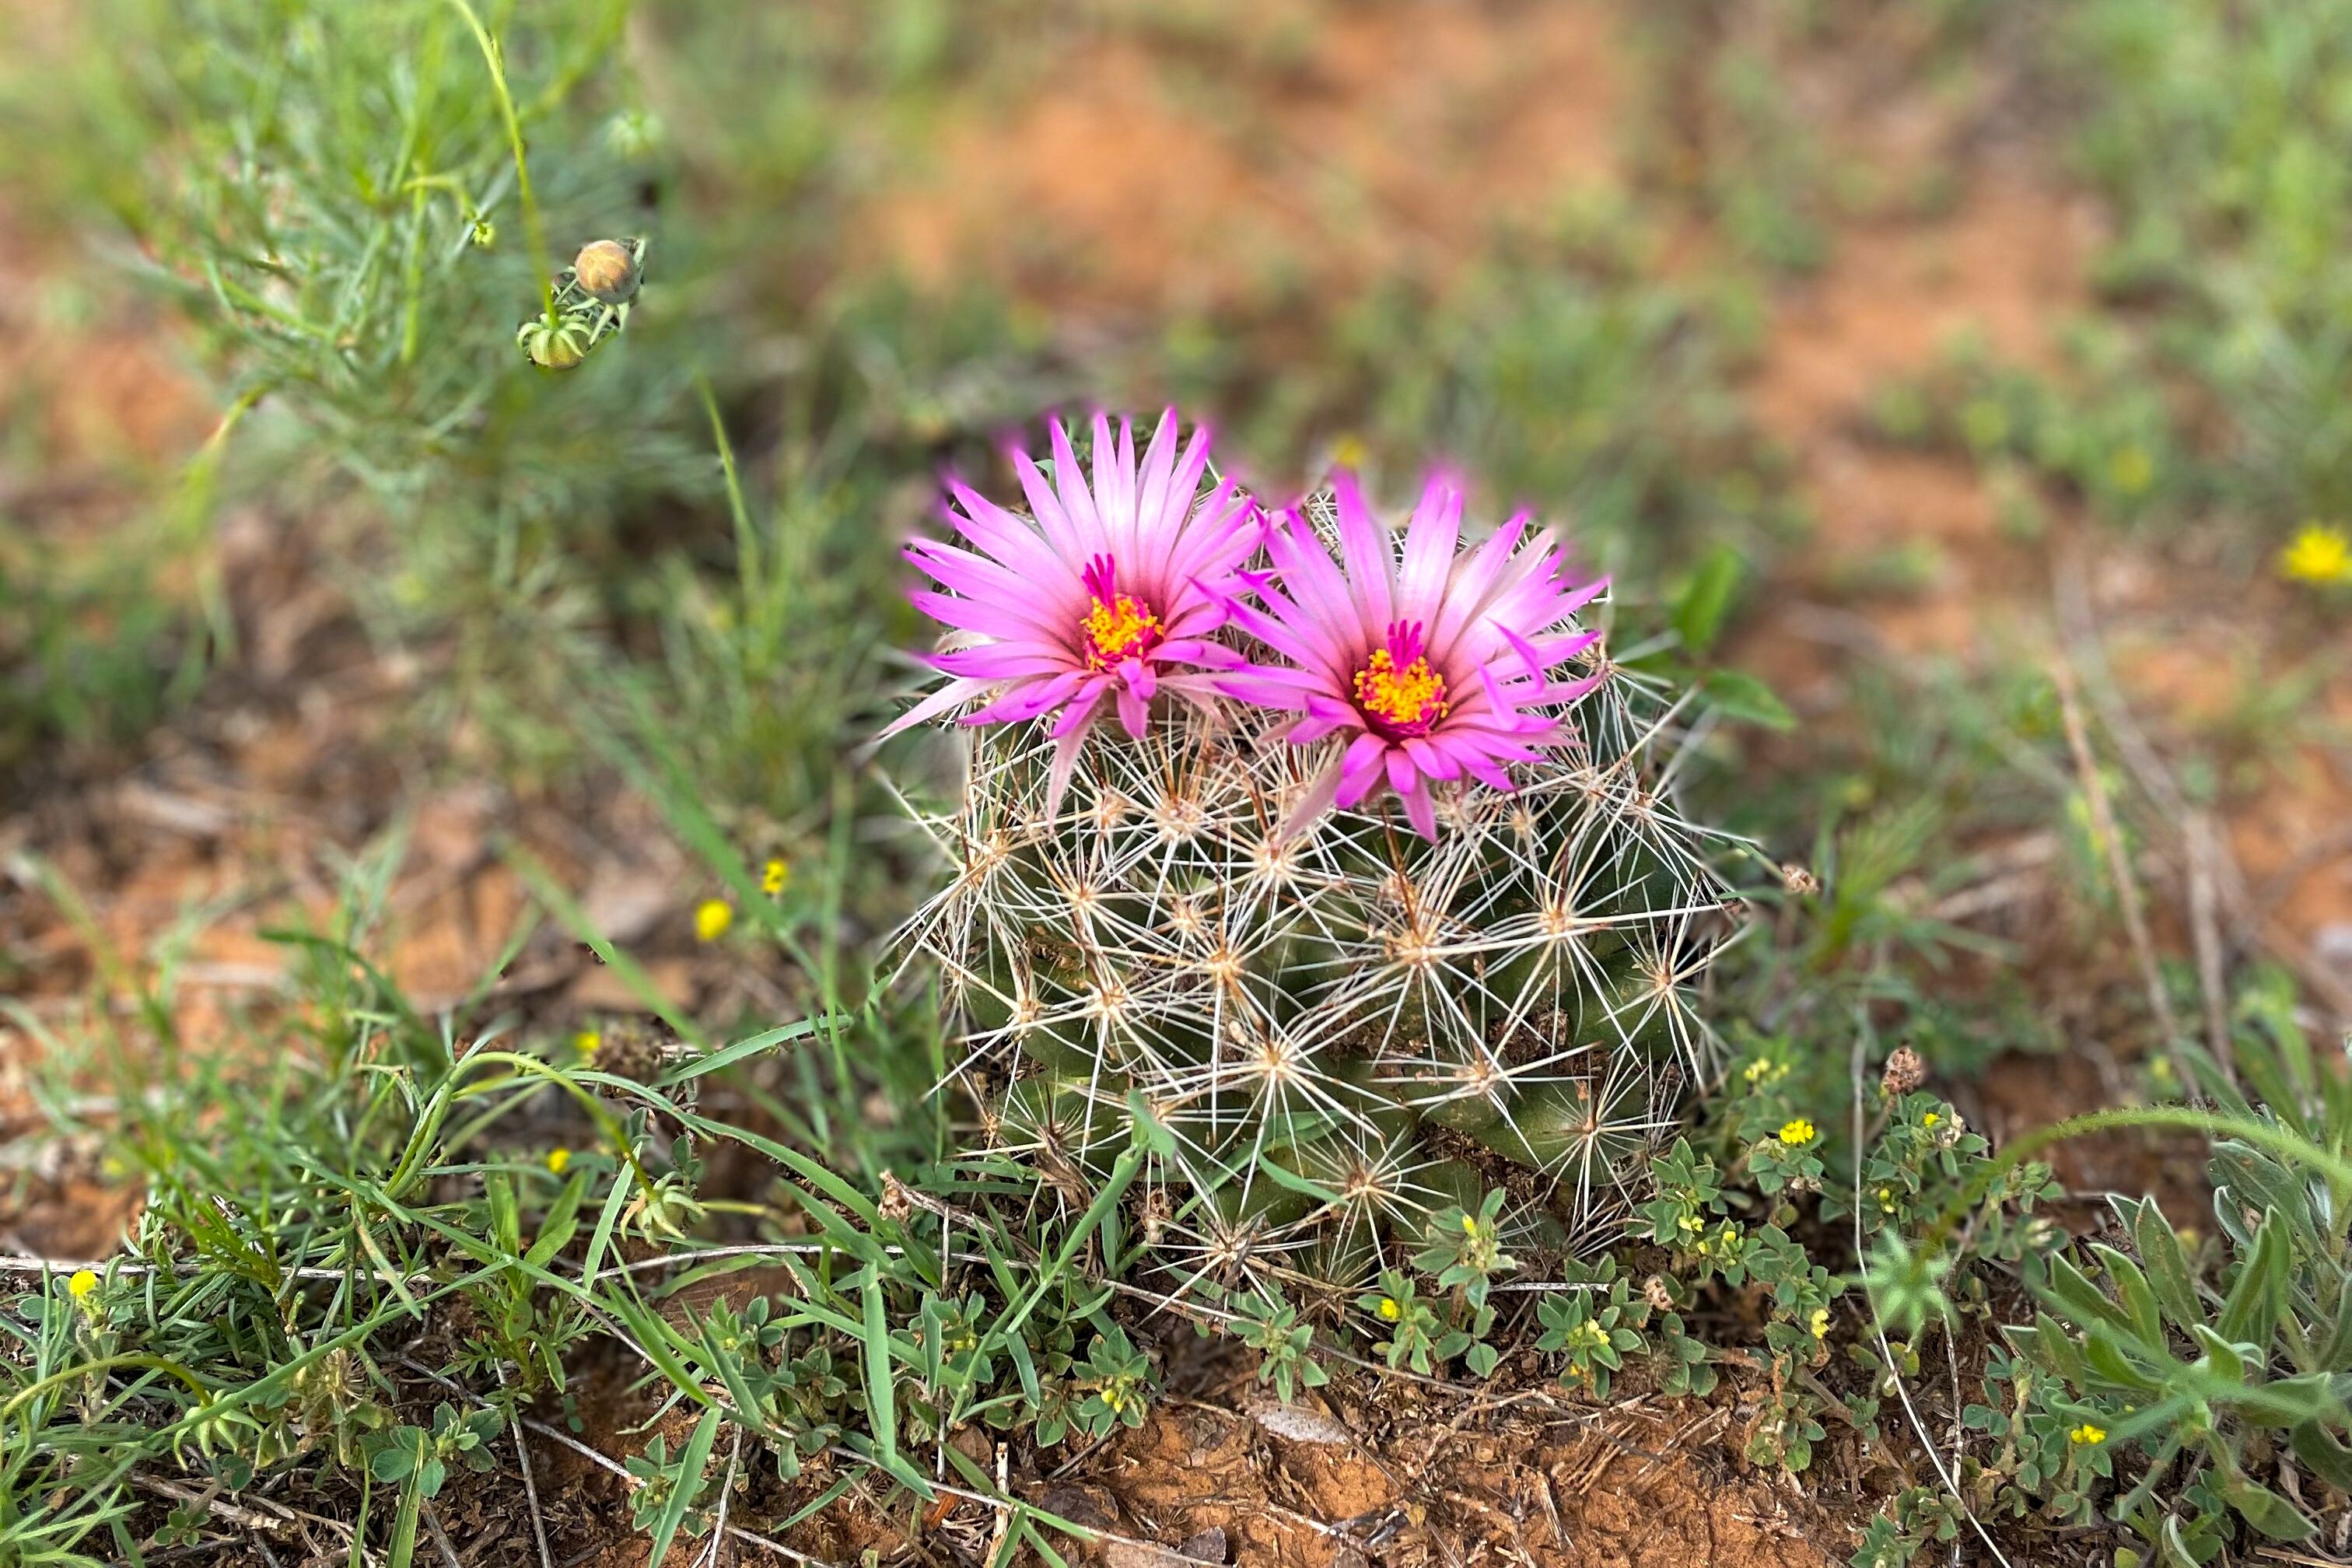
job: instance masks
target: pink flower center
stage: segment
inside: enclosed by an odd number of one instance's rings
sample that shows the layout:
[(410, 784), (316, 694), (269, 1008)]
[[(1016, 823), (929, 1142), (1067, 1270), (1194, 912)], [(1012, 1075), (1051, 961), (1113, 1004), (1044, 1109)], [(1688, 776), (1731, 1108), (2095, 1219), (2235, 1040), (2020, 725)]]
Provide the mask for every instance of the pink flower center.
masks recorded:
[(1108, 555), (1094, 556), (1083, 574), (1091, 600), (1091, 610), (1079, 621), (1079, 638), (1089, 670), (1106, 671), (1124, 660), (1147, 655), (1162, 638), (1160, 624), (1150, 604), (1115, 589), (1115, 560)]
[(1358, 707), (1370, 730), (1387, 739), (1398, 740), (1426, 735), (1450, 710), (1445, 682), (1426, 658), (1420, 623), (1391, 623), (1385, 646), (1373, 650), (1365, 667), (1354, 675), (1353, 685)]

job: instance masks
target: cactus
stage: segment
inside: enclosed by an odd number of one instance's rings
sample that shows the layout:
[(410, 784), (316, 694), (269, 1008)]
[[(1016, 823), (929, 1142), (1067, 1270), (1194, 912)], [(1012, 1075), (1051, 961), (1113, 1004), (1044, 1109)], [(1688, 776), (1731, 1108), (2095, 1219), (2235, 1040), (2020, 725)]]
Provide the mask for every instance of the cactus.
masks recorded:
[[(1400, 714), (1443, 714), (1467, 678), (1420, 658), (1420, 625), (1370, 668), (1423, 672), (1420, 709), (1372, 708), (1378, 734), (1299, 739), (1300, 721), (1256, 691), (1265, 615), (1239, 595), (1285, 604), (1260, 574), (1215, 591), (1230, 613), (1194, 659), (1213, 675), (1156, 699), (1127, 731), (1020, 721), (971, 726), (967, 783), (954, 809), (921, 818), (955, 873), (900, 935), (938, 967), (991, 1141), (1082, 1208), (1147, 1116), (1149, 1160), (1129, 1204), (1178, 1280), (1353, 1292), (1421, 1238), (1430, 1214), (1506, 1189), (1516, 1245), (1570, 1247), (1625, 1209), (1687, 1079), (1707, 1068), (1711, 1039), (1690, 998), (1726, 921), (1706, 837), (1671, 811), (1654, 756), (1668, 705), (1583, 634), (1518, 659), (1519, 696), (1488, 682), (1489, 709), (1522, 704), (1539, 740), (1502, 792), (1466, 775), (1381, 793), (1333, 786), (1353, 757), (1371, 754)], [(1293, 512), (1271, 558), (1305, 547), (1369, 559), (1346, 527), (1370, 516), (1344, 487)], [(1545, 662), (1577, 668), (1572, 686), (1548, 685)]]

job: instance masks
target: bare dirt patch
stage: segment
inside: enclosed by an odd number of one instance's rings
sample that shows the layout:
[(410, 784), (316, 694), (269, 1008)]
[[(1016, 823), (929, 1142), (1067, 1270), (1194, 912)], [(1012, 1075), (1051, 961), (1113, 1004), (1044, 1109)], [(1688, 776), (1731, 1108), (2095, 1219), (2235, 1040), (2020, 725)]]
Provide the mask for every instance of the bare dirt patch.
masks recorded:
[(1402, 272), (1438, 273), (1475, 255), (1496, 226), (1537, 217), (1567, 192), (1612, 181), (1618, 168), (1615, 137), (1625, 78), (1611, 9), (1593, 3), (1453, 5), (1422, 0), (1340, 6), (1309, 0), (1230, 17), (1244, 42), (1193, 48), (1147, 26), (1148, 10), (1065, 38), (998, 91), (970, 93), (944, 109), (925, 163), (877, 200), (857, 226), (856, 248), (930, 285), (985, 275), (1033, 299), (1150, 319)]

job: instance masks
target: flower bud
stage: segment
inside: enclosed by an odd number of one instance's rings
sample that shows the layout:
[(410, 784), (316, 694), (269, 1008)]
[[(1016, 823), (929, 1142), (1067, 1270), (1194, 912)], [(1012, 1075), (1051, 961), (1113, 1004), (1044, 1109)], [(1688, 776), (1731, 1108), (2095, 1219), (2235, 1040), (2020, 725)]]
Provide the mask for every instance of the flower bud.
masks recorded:
[(518, 342), (533, 363), (549, 370), (565, 371), (579, 364), (585, 357), (588, 345), (579, 328), (567, 316), (551, 323), (540, 317), (525, 322), (518, 331)]
[(1927, 1077), (1926, 1064), (1917, 1052), (1908, 1046), (1903, 1046), (1891, 1054), (1885, 1066), (1882, 1080), (1883, 1090), (1891, 1098), (1913, 1092), (1921, 1087)]
[(580, 249), (573, 263), (573, 274), (583, 289), (604, 304), (615, 305), (625, 302), (635, 293), (639, 281), (636, 259), (630, 247), (618, 241), (606, 239), (593, 242)]

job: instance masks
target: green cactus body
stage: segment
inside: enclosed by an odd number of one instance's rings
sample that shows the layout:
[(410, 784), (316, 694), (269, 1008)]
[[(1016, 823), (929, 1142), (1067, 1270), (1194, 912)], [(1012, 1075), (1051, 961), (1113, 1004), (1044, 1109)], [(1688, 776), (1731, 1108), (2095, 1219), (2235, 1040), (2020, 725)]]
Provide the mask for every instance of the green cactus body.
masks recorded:
[(1707, 1068), (1713, 1048), (1692, 994), (1730, 922), (1706, 835), (1679, 819), (1660, 792), (1656, 751), (1668, 707), (1633, 674), (1618, 670), (1573, 707), (1572, 738), (1507, 795), (1470, 785), (1441, 797), (1437, 842), (1420, 839), (1378, 798), (1290, 828), (1294, 809), (1339, 744), (1287, 745), (1283, 714), (1162, 700), (1143, 740), (1099, 725), (1083, 745), (1055, 819), (1045, 820), (1053, 746), (1040, 724), (971, 729), (968, 780), (957, 810), (927, 820), (955, 876), (903, 933), (938, 969), (970, 1050), (964, 1069), (998, 1143), (1076, 1201), (1133, 1142), (1137, 1102), (1166, 1129), (1135, 1192), (1171, 1268), (1227, 1286), (1267, 1282), (1351, 1292), (1399, 1260), (1433, 1212), (1506, 1187), (1514, 1244), (1566, 1246), (1597, 1234), (1639, 1194), (1655, 1137), (1669, 1125), (1681, 1086)]

